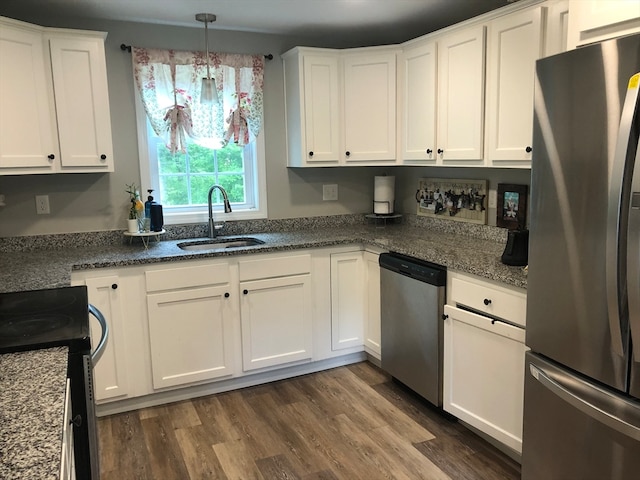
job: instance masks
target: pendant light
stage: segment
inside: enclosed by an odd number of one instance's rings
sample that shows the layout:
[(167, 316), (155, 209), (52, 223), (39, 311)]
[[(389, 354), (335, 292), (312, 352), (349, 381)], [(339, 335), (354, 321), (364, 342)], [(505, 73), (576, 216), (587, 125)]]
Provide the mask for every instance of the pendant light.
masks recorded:
[(209, 49), (208, 34), (208, 23), (216, 21), (216, 15), (208, 13), (200, 13), (195, 15), (196, 20), (204, 23), (205, 29), (206, 58), (207, 64), (207, 77), (202, 79), (202, 84), (200, 102), (204, 104), (217, 104), (219, 100), (218, 99), (217, 89), (215, 83), (215, 79), (211, 78), (210, 71)]

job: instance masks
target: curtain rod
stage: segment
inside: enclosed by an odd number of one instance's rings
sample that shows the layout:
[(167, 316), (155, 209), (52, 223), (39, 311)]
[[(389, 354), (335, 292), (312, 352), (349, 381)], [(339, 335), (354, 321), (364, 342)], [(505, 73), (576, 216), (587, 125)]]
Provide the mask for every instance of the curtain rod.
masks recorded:
[[(131, 52), (131, 45), (127, 45), (123, 43), (123, 44), (120, 45), (120, 49), (123, 51)], [(274, 54), (267, 54), (263, 57), (267, 60), (271, 60), (274, 58), (273, 55)]]

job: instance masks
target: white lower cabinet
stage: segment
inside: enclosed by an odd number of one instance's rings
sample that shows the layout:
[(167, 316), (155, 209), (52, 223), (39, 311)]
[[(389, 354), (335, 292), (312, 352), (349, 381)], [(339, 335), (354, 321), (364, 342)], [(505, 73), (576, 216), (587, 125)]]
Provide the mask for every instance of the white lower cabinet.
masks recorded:
[[(495, 289), (489, 285), (483, 286), (481, 281), (470, 277), (465, 283), (458, 283), (458, 291), (449, 292), (449, 304), (445, 306), (444, 339), (444, 372), (443, 399), (444, 409), (468, 424), (493, 438), (518, 453), (522, 450), (522, 426), (524, 378), (525, 328), (504, 318), (486, 316), (464, 309), (476, 299), (472, 296), (469, 303), (465, 302), (464, 292), (459, 290), (460, 285), (478, 285), (478, 289), (485, 288), (485, 298), (490, 305), (495, 305), (506, 304), (524, 309), (525, 302), (521, 302), (523, 293), (519, 291), (510, 292), (506, 289)], [(514, 312), (516, 317), (521, 317), (519, 312)], [(451, 297), (457, 298), (457, 302), (452, 302)], [(459, 279), (454, 272), (454, 280)]]
[(154, 390), (229, 376), (234, 373), (233, 362), (233, 324), (236, 312), (237, 290), (232, 290), (228, 263), (177, 268), (146, 272), (149, 338), (151, 358), (151, 368)]
[(285, 364), (292, 362), (312, 361), (312, 305), (311, 282), (311, 254), (270, 257), (239, 262), (240, 288), (240, 319), (242, 335), (242, 348), (243, 370), (248, 371)]
[(379, 253), (375, 253), (365, 250), (364, 255), (365, 281), (366, 295), (364, 329), (364, 343), (365, 351), (379, 360), (381, 359), (381, 320), (380, 297), (380, 278)]
[[(89, 302), (99, 310), (108, 321), (109, 329), (109, 335), (102, 354), (94, 366), (94, 392), (96, 402), (125, 397), (129, 394), (126, 364), (126, 351), (127, 347), (124, 332), (123, 317), (122, 290), (119, 277), (115, 275), (85, 279), (85, 283), (87, 287)], [(92, 349), (96, 348), (101, 337), (101, 328), (96, 319), (90, 316), (90, 330)]]
[(363, 267), (363, 255), (362, 251), (331, 254), (331, 310), (332, 350), (338, 350), (363, 345), (365, 300), (365, 285)]
[(65, 404), (63, 420), (62, 443), (59, 480), (75, 480), (75, 463), (72, 422), (71, 420), (72, 410), (70, 388), (70, 381), (68, 378), (67, 381), (65, 396)]

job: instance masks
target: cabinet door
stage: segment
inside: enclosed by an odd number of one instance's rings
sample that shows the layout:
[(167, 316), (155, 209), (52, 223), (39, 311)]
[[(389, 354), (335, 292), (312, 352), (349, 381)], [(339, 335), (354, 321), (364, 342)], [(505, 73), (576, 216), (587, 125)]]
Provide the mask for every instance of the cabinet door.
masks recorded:
[[(122, 296), (122, 290), (119, 286), (119, 277), (114, 275), (96, 278), (91, 278), (86, 280), (89, 302), (97, 308), (104, 316), (109, 327), (109, 336), (103, 353), (94, 367), (94, 384), (95, 398), (98, 403), (110, 399), (118, 399), (129, 394), (126, 365), (127, 349), (134, 346), (127, 346), (124, 331)], [(96, 348), (100, 339), (101, 328), (98, 322), (90, 315), (90, 323), (92, 348)]]
[(569, 0), (554, 0), (549, 2), (548, 1), (546, 29), (545, 38), (545, 46), (544, 57), (561, 53), (567, 51), (568, 31), (569, 7)]
[(3, 92), (0, 96), (0, 174), (13, 173), (46, 173), (52, 170), (54, 162), (53, 157), (58, 157), (58, 150), (54, 116), (50, 115), (53, 110), (52, 96), (47, 75), (48, 52), (44, 52), (42, 32), (0, 24), (0, 88)]
[(296, 361), (312, 360), (312, 315), (311, 278), (309, 274), (240, 282), (241, 296), (241, 315), (243, 370), (248, 371), (261, 368), (274, 366)]
[(640, 32), (640, 3), (636, 0), (570, 0), (569, 9), (569, 31), (568, 48), (572, 49), (578, 46), (601, 41), (619, 36)]
[(436, 155), (436, 94), (437, 88), (436, 79), (436, 56), (437, 50), (435, 41), (406, 49), (401, 55), (398, 76), (400, 83), (399, 87), (402, 91), (400, 108), (402, 109), (401, 144), (401, 158), (403, 162), (418, 160), (425, 165), (435, 163)]
[(530, 167), (531, 162), (533, 119), (533, 99), (535, 63), (543, 54), (542, 45), (543, 7), (538, 7), (499, 18), (490, 23), (488, 36), (487, 85), (487, 161), (494, 166), (515, 166)]
[[(438, 90), (437, 153), (444, 164), (450, 161), (481, 161), (483, 157), (484, 94), (485, 42), (485, 26), (474, 26), (444, 36), (438, 43)], [(461, 164), (478, 165), (483, 163), (460, 162)]]
[(345, 148), (344, 157), (346, 163), (357, 162), (394, 162), (396, 157), (396, 54), (387, 52), (375, 54), (351, 55), (344, 57), (344, 124)]
[(364, 256), (366, 287), (366, 307), (364, 344), (368, 353), (379, 359), (381, 358), (381, 322), (380, 289), (380, 278), (379, 255), (365, 251)]
[(49, 39), (61, 155), (61, 166), (64, 171), (95, 169), (95, 171), (113, 171), (113, 160), (111, 130), (107, 78), (103, 40), (99, 38), (83, 38), (53, 37)]
[(156, 389), (215, 379), (233, 374), (233, 299), (229, 285), (172, 291), (147, 295), (149, 330), (153, 384)]
[(331, 290), (332, 332), (332, 349), (336, 350), (363, 345), (364, 325), (365, 291), (364, 287), (363, 260), (362, 251), (331, 255)]
[(444, 372), (443, 401), (445, 410), (518, 452), (522, 451), (522, 428), (524, 373), (524, 356), (526, 349), (524, 342), (524, 329), (520, 328), (447, 305), (445, 309), (444, 344)]
[(339, 61), (338, 56), (327, 56), (303, 55), (304, 79), (304, 129), (305, 133), (306, 157), (305, 161), (310, 165), (315, 163), (338, 162), (340, 158), (340, 134), (341, 126), (339, 110)]

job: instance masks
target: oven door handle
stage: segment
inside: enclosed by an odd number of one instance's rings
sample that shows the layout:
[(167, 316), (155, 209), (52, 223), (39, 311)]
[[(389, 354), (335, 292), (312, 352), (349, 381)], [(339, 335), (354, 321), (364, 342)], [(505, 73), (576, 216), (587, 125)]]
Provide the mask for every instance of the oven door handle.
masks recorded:
[(108, 325), (105, 318), (101, 312), (97, 308), (90, 304), (89, 305), (89, 313), (95, 317), (100, 324), (101, 328), (101, 337), (99, 342), (96, 348), (91, 354), (91, 358), (94, 365), (100, 358), (103, 352), (106, 345), (109, 333)]

